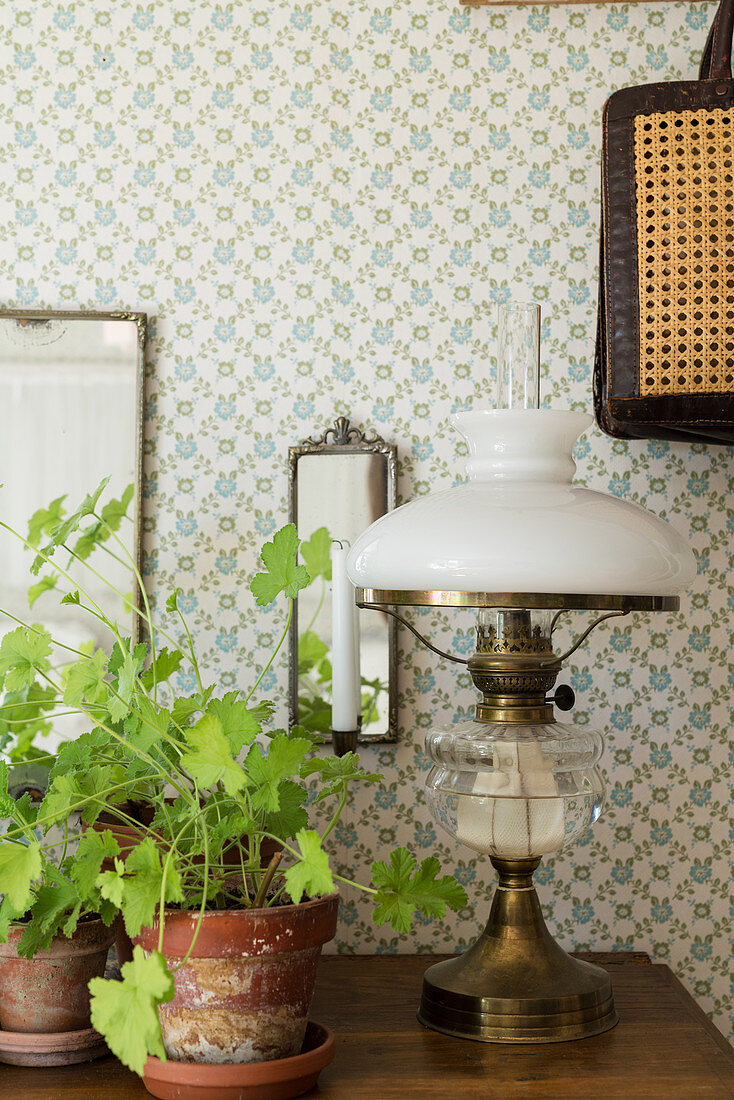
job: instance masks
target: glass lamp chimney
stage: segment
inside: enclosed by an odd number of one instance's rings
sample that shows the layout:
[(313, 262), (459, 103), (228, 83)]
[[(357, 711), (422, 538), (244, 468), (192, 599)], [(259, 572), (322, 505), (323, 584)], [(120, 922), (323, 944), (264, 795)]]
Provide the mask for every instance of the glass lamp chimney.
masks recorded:
[(538, 409), (540, 405), (540, 306), (536, 303), (510, 302), (499, 307), (498, 322), (498, 357), (496, 395), (496, 409)]

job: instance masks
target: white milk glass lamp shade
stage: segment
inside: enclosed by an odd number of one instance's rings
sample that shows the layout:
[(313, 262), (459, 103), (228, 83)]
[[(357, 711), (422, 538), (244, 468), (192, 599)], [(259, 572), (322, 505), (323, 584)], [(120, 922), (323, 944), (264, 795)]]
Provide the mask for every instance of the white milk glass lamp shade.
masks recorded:
[(450, 488), (415, 499), (380, 518), (358, 538), (348, 557), (348, 574), (356, 587), (375, 590), (507, 593), (615, 594), (665, 596), (677, 595), (689, 585), (696, 573), (696, 561), (687, 543), (669, 524), (637, 505), (571, 483), (576, 467), (571, 452), (576, 438), (592, 424), (587, 414), (547, 409), (504, 409), (459, 413), (450, 422), (465, 438), (469, 453), (466, 467), (468, 480)]
[(526, 725), (485, 723), (467, 720), (428, 732), (425, 749), (434, 763), (426, 781), (427, 797), (436, 821), (454, 838), (476, 851), (504, 859), (526, 859), (548, 855), (575, 841), (597, 820), (604, 802), (604, 782), (596, 765), (602, 753), (603, 741), (600, 733), (561, 723)]

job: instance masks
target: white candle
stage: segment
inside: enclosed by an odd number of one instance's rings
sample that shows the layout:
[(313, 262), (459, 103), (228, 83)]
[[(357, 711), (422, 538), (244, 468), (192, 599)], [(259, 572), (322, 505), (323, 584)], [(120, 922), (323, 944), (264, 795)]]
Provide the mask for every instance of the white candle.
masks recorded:
[[(355, 693), (356, 713), (358, 717), (362, 714), (361, 687), (361, 661), (360, 638), (360, 620), (359, 622), (360, 610), (353, 601), (354, 656), (355, 668)], [(352, 585), (352, 599), (354, 600), (354, 589)]]
[(343, 732), (348, 732), (357, 729), (358, 706), (357, 659), (355, 652), (355, 610), (354, 589), (347, 576), (346, 565), (348, 546), (333, 541), (330, 553), (332, 564), (332, 729)]

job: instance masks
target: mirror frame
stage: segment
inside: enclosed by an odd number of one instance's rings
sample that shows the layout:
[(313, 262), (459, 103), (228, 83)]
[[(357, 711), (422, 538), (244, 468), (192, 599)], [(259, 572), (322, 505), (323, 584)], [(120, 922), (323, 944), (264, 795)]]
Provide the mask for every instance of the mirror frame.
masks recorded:
[[(135, 472), (136, 492), (133, 522), (134, 558), (139, 573), (143, 578), (143, 510), (142, 506), (144, 485), (144, 416), (146, 373), (145, 354), (148, 325), (147, 313), (131, 311), (105, 311), (83, 310), (76, 311), (54, 310), (10, 309), (1, 308), (0, 318), (48, 320), (58, 319), (62, 320), (129, 321), (136, 325), (137, 337), (135, 453)], [(133, 617), (131, 634), (134, 645), (142, 640), (141, 619), (136, 613)], [(141, 593), (137, 591), (136, 607), (142, 608)]]
[[(289, 518), (298, 531), (298, 460), (307, 455), (375, 454), (384, 456), (386, 471), (386, 489), (385, 512), (395, 509), (397, 502), (397, 445), (387, 442), (374, 432), (366, 433), (351, 424), (348, 417), (340, 416), (320, 435), (314, 435), (289, 448)], [(359, 733), (359, 744), (390, 743), (397, 741), (397, 630), (395, 621), (391, 616), (388, 620), (388, 728), (379, 734)], [(298, 599), (294, 603), (289, 636), (290, 663), (289, 676), (289, 721), (291, 726), (297, 723), (298, 699)]]

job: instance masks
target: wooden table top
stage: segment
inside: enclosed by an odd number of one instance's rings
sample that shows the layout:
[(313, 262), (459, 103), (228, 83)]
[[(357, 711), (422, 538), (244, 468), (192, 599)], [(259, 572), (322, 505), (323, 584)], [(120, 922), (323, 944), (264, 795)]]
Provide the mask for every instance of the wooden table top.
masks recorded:
[[(609, 1033), (575, 1042), (540, 1045), (490, 1044), (453, 1039), (423, 1028), (416, 1020), (422, 972), (438, 958), (429, 956), (325, 956), (321, 962), (312, 1018), (336, 1031), (336, 1057), (309, 1096), (310, 1100), (446, 1100), (469, 1097), (527, 1100), (539, 1097), (561, 1100), (726, 1100), (734, 1097), (734, 1052), (665, 965), (652, 965), (645, 954), (581, 955), (609, 968), (621, 1023)], [(0, 1065), (0, 1097), (5, 1100), (123, 1100), (148, 1096), (142, 1082), (110, 1056), (88, 1065), (49, 1069), (29, 1069)]]

